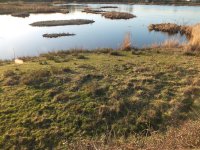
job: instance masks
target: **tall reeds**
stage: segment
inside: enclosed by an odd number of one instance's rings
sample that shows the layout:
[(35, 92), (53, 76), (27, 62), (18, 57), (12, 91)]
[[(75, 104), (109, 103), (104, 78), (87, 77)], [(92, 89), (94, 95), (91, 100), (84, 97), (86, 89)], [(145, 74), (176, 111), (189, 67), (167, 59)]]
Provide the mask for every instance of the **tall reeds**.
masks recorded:
[(131, 35), (129, 31), (127, 34), (126, 32), (126, 34), (120, 48), (121, 50), (125, 50), (126, 51), (131, 50)]

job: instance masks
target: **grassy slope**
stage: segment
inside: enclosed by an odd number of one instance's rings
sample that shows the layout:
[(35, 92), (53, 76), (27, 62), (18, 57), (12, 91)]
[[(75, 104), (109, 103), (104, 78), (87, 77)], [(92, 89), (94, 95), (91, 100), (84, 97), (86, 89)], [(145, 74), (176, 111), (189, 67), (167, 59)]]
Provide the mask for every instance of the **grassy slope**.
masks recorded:
[(200, 104), (200, 61), (199, 57), (180, 54), (174, 54), (167, 52), (144, 51), (137, 54), (132, 54), (132, 52), (109, 52), (105, 51), (92, 53), (80, 52), (48, 54), (35, 58), (28, 58), (23, 65), (16, 65), (10, 62), (1, 62), (0, 69), (0, 149), (19, 148), (38, 148), (65, 147), (64, 142), (73, 139), (80, 138), (99, 137), (106, 135), (121, 137), (127, 137), (135, 132), (149, 134), (146, 129), (165, 131), (167, 127), (175, 125), (188, 118), (195, 118), (199, 112)]

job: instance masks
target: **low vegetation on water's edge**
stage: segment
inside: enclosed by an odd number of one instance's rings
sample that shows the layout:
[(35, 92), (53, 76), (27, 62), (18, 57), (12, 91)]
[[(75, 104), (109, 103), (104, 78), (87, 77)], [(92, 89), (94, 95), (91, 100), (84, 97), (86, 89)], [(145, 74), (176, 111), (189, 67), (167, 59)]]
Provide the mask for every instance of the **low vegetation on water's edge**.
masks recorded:
[[(106, 150), (106, 146), (111, 147), (140, 148), (144, 148), (151, 143), (153, 147), (158, 147), (165, 144), (172, 147), (177, 146), (183, 148), (200, 148), (199, 136), (199, 132), (192, 132), (192, 129), (199, 131), (199, 122), (192, 121), (188, 122), (194, 127), (187, 131), (188, 127), (185, 123), (188, 119), (195, 120), (199, 117), (200, 103), (200, 60), (198, 55), (192, 56), (170, 49), (165, 50), (161, 49), (119, 51), (106, 49), (99, 51), (79, 51), (63, 52), (44, 54), (39, 57), (28, 58), (20, 58), (24, 61), (21, 65), (15, 64), (10, 61), (0, 61), (0, 149), (50, 149), (54, 148), (69, 149), (84, 147), (99, 147)], [(180, 131), (176, 129), (168, 130), (168, 127), (180, 127)], [(174, 139), (178, 144), (173, 144)], [(94, 139), (90, 142), (89, 143), (89, 139)], [(153, 131), (157, 131), (156, 135)], [(185, 135), (184, 139), (181, 135)]]
[(187, 26), (183, 26), (171, 23), (164, 23), (160, 24), (152, 24), (148, 27), (150, 31), (155, 30), (153, 31), (158, 31), (165, 32), (171, 34), (175, 34), (179, 33), (186, 36), (188, 40), (188, 42), (180, 44), (178, 40), (176, 39), (171, 39), (160, 44), (156, 44), (156, 48), (157, 46), (166, 47), (183, 47), (189, 53), (193, 52), (197, 52), (198, 54), (200, 47), (200, 24), (198, 24)]
[(34, 26), (41, 27), (52, 26), (57, 26), (72, 25), (78, 25), (91, 24), (95, 22), (96, 21), (91, 20), (81, 19), (74, 19), (70, 20), (58, 20), (42, 21), (35, 22), (29, 25)]

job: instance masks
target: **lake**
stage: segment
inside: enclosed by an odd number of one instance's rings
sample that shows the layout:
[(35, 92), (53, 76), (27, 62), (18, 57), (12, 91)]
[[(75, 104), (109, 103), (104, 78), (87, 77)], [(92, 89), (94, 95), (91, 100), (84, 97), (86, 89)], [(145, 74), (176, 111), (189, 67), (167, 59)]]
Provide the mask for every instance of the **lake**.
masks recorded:
[[(131, 33), (131, 40), (133, 46), (142, 48), (156, 43), (160, 43), (171, 38), (175, 38), (184, 43), (186, 40), (185, 36), (177, 35), (170, 36), (170, 35), (158, 32), (148, 32), (148, 24), (163, 23), (167, 23), (167, 22), (185, 25), (194, 24), (200, 22), (200, 7), (196, 6), (170, 6), (148, 5), (137, 5), (115, 4), (67, 4), (66, 7), (70, 10), (70, 14), (61, 14), (57, 13), (51, 14), (32, 14), (27, 18), (21, 18), (13, 17), (10, 15), (0, 15), (0, 59), (10, 59), (14, 58), (14, 53), (16, 57), (27, 56), (34, 56), (51, 51), (75, 49), (73, 48), (82, 49), (113, 48), (115, 49), (120, 47), (124, 37), (127, 33)], [(93, 8), (99, 8), (103, 6), (116, 6), (119, 8), (105, 9), (101, 9), (107, 11), (113, 11), (128, 12), (137, 16), (136, 18), (125, 20), (113, 20), (107, 19), (98, 14), (89, 14), (82, 12), (85, 6), (86, 5)], [(53, 20), (67, 20), (69, 19), (87, 19), (94, 20), (96, 23), (85, 25), (60, 26), (54, 27), (33, 27), (28, 24), (38, 21)], [(42, 34), (49, 33), (62, 33), (64, 32), (77, 34), (74, 36), (55, 38), (50, 39), (48, 38), (43, 38)]]

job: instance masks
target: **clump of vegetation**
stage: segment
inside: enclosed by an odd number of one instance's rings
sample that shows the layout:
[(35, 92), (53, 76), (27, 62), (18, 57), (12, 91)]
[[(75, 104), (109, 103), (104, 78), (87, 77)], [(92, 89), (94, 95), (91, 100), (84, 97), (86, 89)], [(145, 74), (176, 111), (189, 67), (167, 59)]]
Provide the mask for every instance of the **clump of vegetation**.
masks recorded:
[(193, 25), (195, 26), (191, 27), (191, 38), (190, 38), (188, 43), (185, 44), (185, 49), (186, 51), (197, 52), (200, 50), (200, 24), (196, 24), (198, 25)]
[(123, 41), (121, 45), (121, 50), (123, 50), (127, 51), (131, 50), (132, 47), (131, 42), (131, 34), (129, 33), (128, 32), (125, 36)]
[[(108, 49), (103, 50), (91, 51), (76, 50), (70, 51), (63, 51), (45, 54), (38, 57), (26, 59), (26, 63), (17, 66), (11, 62), (7, 63), (2, 63), (0, 67), (0, 101), (1, 105), (0, 114), (0, 149), (73, 149), (71, 148), (80, 149), (78, 146), (84, 147), (89, 145), (90, 148), (104, 146), (110, 149), (118, 147), (131, 148), (138, 148), (156, 147), (171, 148), (171, 146), (178, 146), (175, 148), (188, 148), (192, 146), (198, 149), (200, 146), (197, 139), (199, 139), (199, 132), (193, 132), (199, 130), (199, 124), (196, 118), (199, 113), (199, 98), (200, 86), (199, 82), (200, 74), (199, 68), (200, 60), (195, 57), (187, 56), (180, 53), (171, 53), (168, 51), (158, 53), (154, 50), (141, 50), (143, 55), (133, 55), (131, 51), (116, 51), (124, 57), (116, 57), (112, 55), (115, 51)], [(185, 125), (191, 117), (195, 120), (187, 125), (193, 127), (189, 129)], [(89, 58), (87, 59), (77, 59), (78, 56)], [(88, 141), (92, 139), (97, 139), (98, 141)], [(41, 61), (45, 62), (45, 65), (41, 65)], [(176, 144), (171, 141), (175, 140)]]
[(118, 51), (112, 51), (111, 50), (110, 55), (117, 56), (122, 56), (122, 54)]
[(56, 38), (66, 36), (73, 36), (76, 34), (68, 33), (53, 33), (51, 34), (43, 34), (43, 37), (48, 38)]
[(104, 18), (115, 19), (130, 19), (136, 17), (135, 15), (123, 12), (119, 12), (113, 11), (112, 12), (108, 12), (102, 13), (102, 16), (106, 17)]
[(188, 26), (183, 26), (175, 24), (169, 23), (163, 23), (159, 24), (153, 24), (149, 25), (148, 29), (151, 31), (154, 31), (152, 30), (157, 31), (166, 32), (170, 34), (175, 34), (180, 33), (186, 35), (187, 37), (191, 37), (191, 28)]

